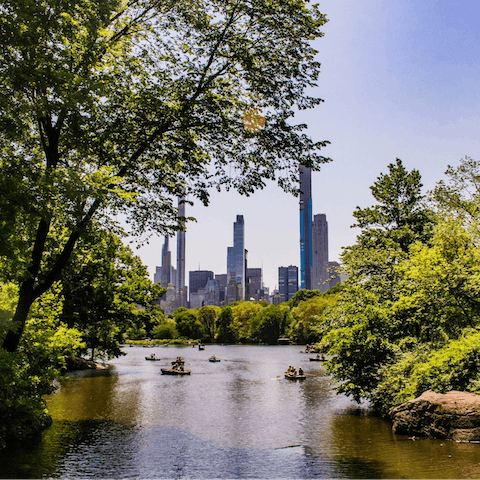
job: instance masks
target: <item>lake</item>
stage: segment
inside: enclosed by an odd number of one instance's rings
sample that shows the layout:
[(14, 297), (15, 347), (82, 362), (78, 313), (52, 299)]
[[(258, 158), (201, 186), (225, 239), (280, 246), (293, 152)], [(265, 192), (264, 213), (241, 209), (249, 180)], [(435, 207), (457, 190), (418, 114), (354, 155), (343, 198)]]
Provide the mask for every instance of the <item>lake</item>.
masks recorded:
[[(321, 363), (308, 360), (312, 355), (301, 353), (302, 346), (233, 346), (207, 345), (204, 351), (189, 347), (165, 347), (143, 348), (139, 346), (122, 348), (126, 355), (109, 362), (109, 369), (77, 373), (55, 394), (48, 397), (48, 407), (54, 421), (38, 440), (17, 447), (9, 446), (0, 452), (0, 478), (289, 478), (480, 478), (480, 445), (427, 439), (412, 440), (407, 437), (393, 434), (389, 423), (370, 414), (367, 407), (360, 407), (348, 398), (335, 393)], [(160, 368), (167, 366), (178, 356), (185, 358), (185, 368), (191, 370), (191, 376), (169, 376), (161, 374)], [(283, 373), (290, 364), (307, 372), (306, 380), (292, 381), (284, 378)], [(144, 358), (154, 352), (162, 361), (150, 362)], [(213, 364), (207, 360), (214, 353), (221, 361)]]

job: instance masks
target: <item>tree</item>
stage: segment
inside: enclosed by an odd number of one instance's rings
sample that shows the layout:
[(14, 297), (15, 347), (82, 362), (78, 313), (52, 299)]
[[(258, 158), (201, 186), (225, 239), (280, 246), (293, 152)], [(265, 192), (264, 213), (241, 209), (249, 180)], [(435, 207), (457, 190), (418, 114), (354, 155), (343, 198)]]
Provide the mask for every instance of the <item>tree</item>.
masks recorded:
[(457, 168), (449, 165), (445, 173), (448, 177), (448, 181), (439, 181), (431, 193), (430, 197), (436, 207), (442, 212), (454, 217), (458, 220), (461, 220), (467, 224), (480, 221), (480, 163), (470, 157), (466, 156), (460, 160), (460, 164)]
[(198, 311), (197, 317), (204, 327), (207, 336), (203, 339), (204, 341), (213, 342), (215, 339), (217, 331), (216, 325), (217, 317), (220, 311), (220, 307), (214, 306), (209, 305), (207, 306), (201, 307)]
[(327, 307), (335, 305), (337, 301), (337, 295), (326, 293), (311, 297), (299, 303), (298, 307), (293, 307), (291, 311), (292, 321), (290, 325), (289, 336), (293, 341), (302, 344), (314, 343), (320, 340), (325, 330), (324, 323), (322, 316)]
[(414, 250), (428, 247), (434, 231), (435, 217), (425, 204), (421, 191), (421, 176), (417, 170), (407, 171), (399, 158), (395, 163), (388, 165), (389, 173), (380, 175), (371, 189), (376, 205), (362, 209), (358, 207), (353, 214), (357, 221), (355, 226), (361, 228), (355, 245), (345, 248), (341, 258), (344, 272), (349, 275), (342, 288), (338, 302), (326, 310), (322, 330), (321, 348), (328, 351), (332, 358), (327, 368), (337, 382), (339, 391), (352, 396), (358, 401), (365, 397), (375, 404), (383, 370), (394, 363), (403, 350), (408, 350), (415, 341), (415, 337), (425, 326), (413, 321), (413, 312), (399, 306), (408, 288), (405, 268)]
[(318, 290), (310, 290), (302, 289), (298, 291), (297, 291), (290, 301), (289, 300), (291, 309), (292, 308), (297, 307), (300, 303), (309, 299), (315, 297), (321, 296), (322, 294), (323, 293)]
[(66, 366), (66, 356), (75, 357), (85, 346), (82, 341), (80, 332), (67, 326), (60, 319), (62, 304), (61, 287), (57, 282), (48, 293), (33, 304), (18, 351), (11, 353), (0, 348), (0, 417), (2, 421), (0, 427), (0, 436), (4, 439), (26, 440), (52, 423), (49, 417), (44, 396), (54, 392), (56, 380), (61, 379), (61, 372)]
[(238, 337), (236, 335), (232, 325), (233, 319), (232, 310), (232, 306), (226, 306), (222, 308), (217, 320), (218, 334), (217, 341), (220, 343), (234, 343), (238, 341)]
[(105, 355), (109, 357), (117, 356), (121, 353), (118, 344), (128, 332), (137, 332), (144, 338), (151, 322), (150, 317), (157, 307), (155, 303), (165, 290), (149, 281), (147, 269), (128, 247), (124, 246), (119, 236), (101, 231), (91, 234), (96, 239), (85, 241), (81, 239), (67, 266), (62, 273), (62, 291), (64, 298), (62, 313), (62, 318), (69, 326), (78, 328), (81, 332), (92, 357)]
[(408, 173), (399, 158), (396, 162), (388, 165), (389, 174), (381, 174), (370, 189), (377, 204), (371, 207), (363, 208), (357, 207), (353, 214), (357, 221), (353, 226), (361, 229), (355, 245), (345, 248), (341, 258), (344, 271), (350, 276), (349, 281), (373, 290), (387, 298), (394, 298), (397, 281), (394, 266), (408, 255), (409, 248), (416, 241), (426, 242), (431, 236), (434, 223), (433, 212), (426, 207), (421, 190), (422, 186), (420, 173), (415, 169)]
[(232, 316), (232, 320), (231, 327), (234, 332), (237, 339), (241, 342), (246, 342), (251, 340), (252, 327), (251, 323), (258, 313), (262, 311), (264, 307), (257, 302), (245, 301), (241, 301), (232, 307), (231, 306)]
[(202, 324), (197, 318), (195, 310), (190, 310), (184, 307), (180, 307), (171, 315), (175, 320), (176, 324), (176, 328), (180, 336), (187, 339), (198, 340), (200, 341), (205, 335), (205, 328)]
[(258, 341), (270, 344), (276, 344), (278, 339), (284, 335), (289, 325), (290, 319), (290, 308), (285, 304), (280, 305), (270, 305), (263, 308), (256, 316), (256, 325), (254, 329), (252, 328), (251, 337)]
[(0, 42), (3, 62), (0, 71), (0, 250), (3, 276), (19, 285), (19, 297), (13, 323), (2, 344), (9, 352), (17, 349), (31, 305), (58, 280), (78, 242), (90, 227), (93, 218), (102, 229), (111, 229), (110, 214), (125, 214), (131, 233), (145, 239), (152, 230), (163, 234), (182, 227), (184, 219), (177, 219), (176, 197), (207, 202), (209, 188), (234, 188), (247, 196), (273, 179), (287, 192), (298, 193), (298, 168), (301, 164), (317, 170), (327, 159), (319, 154), (326, 141), (314, 142), (303, 133), (305, 126), (288, 123), (295, 110), (312, 108), (322, 101), (307, 94), (318, 78), (319, 66), (310, 42), (323, 35), (320, 30), (327, 18), (305, 0), (236, 0), (180, 1), (136, 0), (76, 0), (72, 2), (15, 0), (2, 3)]

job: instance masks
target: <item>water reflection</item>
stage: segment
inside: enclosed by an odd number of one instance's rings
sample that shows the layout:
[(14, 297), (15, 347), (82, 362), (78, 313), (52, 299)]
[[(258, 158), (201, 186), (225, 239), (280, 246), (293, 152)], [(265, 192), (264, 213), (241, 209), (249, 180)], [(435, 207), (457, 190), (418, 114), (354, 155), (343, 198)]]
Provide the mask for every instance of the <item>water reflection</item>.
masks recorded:
[[(47, 400), (55, 422), (38, 443), (16, 447), (10, 446), (0, 453), (0, 478), (78, 477), (111, 478), (447, 478), (477, 478), (480, 474), (478, 463), (480, 446), (430, 440), (413, 441), (392, 434), (390, 425), (358, 408), (348, 399), (333, 392), (323, 367), (299, 352), (299, 347), (230, 347), (214, 346), (204, 352), (189, 348), (157, 349), (155, 353), (163, 360), (159, 362), (146, 362), (143, 348), (128, 348), (126, 356), (116, 360), (111, 370), (80, 375)], [(187, 378), (160, 375), (160, 367), (168, 365), (178, 355), (183, 356), (192, 375)], [(288, 365), (301, 366), (308, 375), (305, 381), (293, 382), (283, 379), (283, 372)], [(207, 362), (213, 352), (222, 360), (218, 363)]]

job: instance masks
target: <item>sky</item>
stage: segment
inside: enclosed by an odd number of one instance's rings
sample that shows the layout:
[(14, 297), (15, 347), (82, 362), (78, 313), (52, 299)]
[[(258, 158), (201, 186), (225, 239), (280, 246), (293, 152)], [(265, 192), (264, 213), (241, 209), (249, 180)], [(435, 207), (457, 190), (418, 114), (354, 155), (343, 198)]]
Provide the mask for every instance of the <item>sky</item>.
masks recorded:
[[(388, 173), (388, 165), (399, 157), (408, 170), (417, 169), (421, 173), (425, 193), (441, 180), (448, 165), (456, 166), (465, 155), (480, 160), (480, 92), (480, 0), (326, 0), (318, 2), (329, 21), (323, 28), (324, 36), (315, 42), (322, 73), (314, 93), (325, 101), (311, 111), (303, 111), (292, 121), (308, 124), (308, 133), (315, 141), (328, 140), (332, 143), (321, 152), (333, 160), (312, 175), (313, 214), (326, 213), (329, 232), (329, 260), (338, 261), (343, 248), (355, 243), (358, 231), (350, 226), (355, 222), (352, 213), (357, 206), (364, 208), (374, 204), (370, 188), (381, 173)], [(226, 273), (227, 247), (233, 245), (233, 224), (238, 214), (243, 215), (245, 222), (245, 247), (248, 251), (248, 267), (263, 267), (263, 282), (271, 291), (278, 286), (278, 266), (300, 265), (298, 198), (285, 193), (273, 183), (248, 198), (230, 192), (212, 193), (209, 207), (187, 207), (186, 215), (195, 217), (197, 222), (188, 224), (186, 235), (186, 279), (190, 270), (212, 270), (215, 274)], [(160, 267), (162, 238), (154, 238), (136, 252), (148, 267), (152, 280), (156, 265)], [(175, 258), (175, 242), (171, 240), (172, 259)]]

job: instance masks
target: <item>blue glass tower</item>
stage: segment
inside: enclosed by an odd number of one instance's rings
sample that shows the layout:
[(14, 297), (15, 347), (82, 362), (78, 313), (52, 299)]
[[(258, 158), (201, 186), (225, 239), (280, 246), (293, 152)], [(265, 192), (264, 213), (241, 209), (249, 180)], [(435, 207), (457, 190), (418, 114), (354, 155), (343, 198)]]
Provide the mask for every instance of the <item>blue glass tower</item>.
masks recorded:
[(300, 165), (300, 238), (301, 276), (300, 289), (312, 289), (311, 278), (312, 262), (313, 256), (312, 217), (312, 200), (311, 193), (312, 189), (311, 182), (311, 169)]
[(246, 255), (244, 233), (244, 228), (245, 228), (243, 215), (237, 215), (236, 220), (234, 223), (234, 246), (227, 249), (227, 283), (229, 283), (231, 279), (235, 279), (237, 286), (238, 297), (236, 300), (245, 299), (245, 284), (246, 262)]

